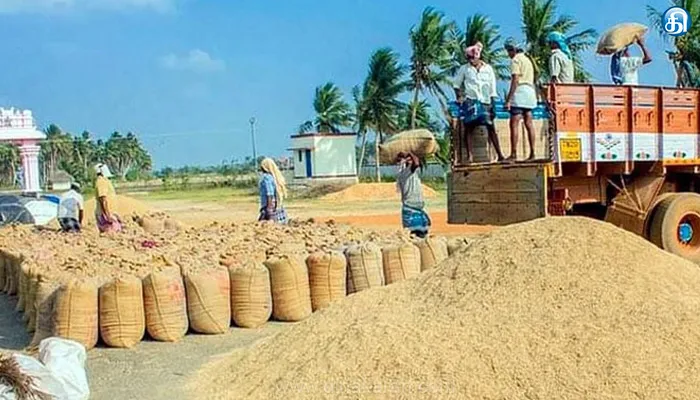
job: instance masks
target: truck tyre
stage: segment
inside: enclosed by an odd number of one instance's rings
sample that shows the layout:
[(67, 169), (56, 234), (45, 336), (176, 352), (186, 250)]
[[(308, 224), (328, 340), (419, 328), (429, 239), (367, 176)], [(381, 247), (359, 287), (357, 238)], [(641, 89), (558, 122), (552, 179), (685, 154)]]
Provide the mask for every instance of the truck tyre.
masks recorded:
[(649, 230), (650, 241), (662, 249), (696, 263), (700, 263), (700, 195), (693, 193), (681, 193), (670, 196), (659, 203), (654, 211)]

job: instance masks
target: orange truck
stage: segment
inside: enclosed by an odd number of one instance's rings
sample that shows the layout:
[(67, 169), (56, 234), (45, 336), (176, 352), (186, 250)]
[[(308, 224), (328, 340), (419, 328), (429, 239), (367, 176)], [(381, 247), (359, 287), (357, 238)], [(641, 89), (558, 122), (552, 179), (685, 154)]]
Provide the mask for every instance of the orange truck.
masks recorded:
[[(536, 151), (542, 160), (510, 164), (484, 163), (464, 164), (461, 159), (463, 135), (453, 135), (452, 167), (448, 175), (448, 222), (454, 224), (505, 225), (547, 216), (584, 215), (602, 219), (646, 238), (661, 248), (695, 262), (700, 262), (700, 103), (700, 91), (694, 89), (576, 84), (566, 85), (551, 85), (545, 89), (548, 113), (539, 130)], [(507, 125), (497, 123), (504, 152), (509, 151)]]

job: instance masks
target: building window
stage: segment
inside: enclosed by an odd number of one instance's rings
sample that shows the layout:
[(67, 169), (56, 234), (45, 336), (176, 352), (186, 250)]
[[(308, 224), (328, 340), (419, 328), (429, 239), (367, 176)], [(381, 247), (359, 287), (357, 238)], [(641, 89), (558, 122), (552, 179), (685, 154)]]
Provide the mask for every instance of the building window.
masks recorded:
[(303, 154), (301, 150), (298, 150), (298, 162), (300, 162), (300, 164), (303, 160)]

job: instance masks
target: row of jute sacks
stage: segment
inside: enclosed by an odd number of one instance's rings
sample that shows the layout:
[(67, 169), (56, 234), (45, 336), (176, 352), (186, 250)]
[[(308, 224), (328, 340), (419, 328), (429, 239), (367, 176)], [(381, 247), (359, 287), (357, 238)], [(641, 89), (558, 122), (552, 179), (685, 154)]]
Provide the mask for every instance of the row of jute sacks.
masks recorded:
[(29, 332), (33, 334), (32, 347), (51, 335), (77, 341), (90, 350), (98, 343), (99, 337), (109, 347), (129, 348), (140, 342), (147, 332), (154, 340), (168, 342), (177, 341), (187, 333), (188, 328), (197, 333), (210, 334), (224, 334), (232, 324), (245, 328), (257, 328), (272, 318), (279, 321), (294, 322), (305, 319), (313, 312), (354, 293), (408, 279), (434, 267), (465, 244), (463, 240), (449, 243), (441, 238), (429, 238), (411, 243), (389, 245), (382, 248), (370, 242), (333, 251), (314, 253), (305, 258), (300, 255), (286, 255), (269, 259), (262, 264), (249, 263), (241, 266), (214, 268), (205, 272), (189, 274), (177, 267), (150, 274), (142, 280), (136, 277), (117, 278), (101, 285), (92, 279), (78, 279), (59, 285), (45, 278), (37, 267), (26, 266), (21, 257), (4, 252), (0, 253), (0, 289), (10, 295), (18, 295), (17, 311), (22, 312)]

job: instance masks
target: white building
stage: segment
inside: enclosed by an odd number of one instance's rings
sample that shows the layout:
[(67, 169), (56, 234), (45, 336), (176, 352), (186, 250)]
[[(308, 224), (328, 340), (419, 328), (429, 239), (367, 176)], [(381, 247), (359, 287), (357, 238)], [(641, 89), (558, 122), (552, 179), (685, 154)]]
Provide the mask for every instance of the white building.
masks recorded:
[(22, 171), (22, 178), (23, 192), (29, 194), (35, 194), (41, 192), (40, 181), (39, 158), (40, 149), (39, 142), (46, 138), (45, 134), (37, 129), (31, 111), (27, 110), (20, 110), (13, 108), (6, 109), (0, 107), (0, 142), (11, 143), (19, 147)]
[(291, 147), (294, 169), (294, 180), (298, 182), (306, 181), (311, 183), (328, 182), (341, 182), (356, 183), (358, 179), (356, 157), (356, 133), (311, 133), (307, 134), (291, 135)]

